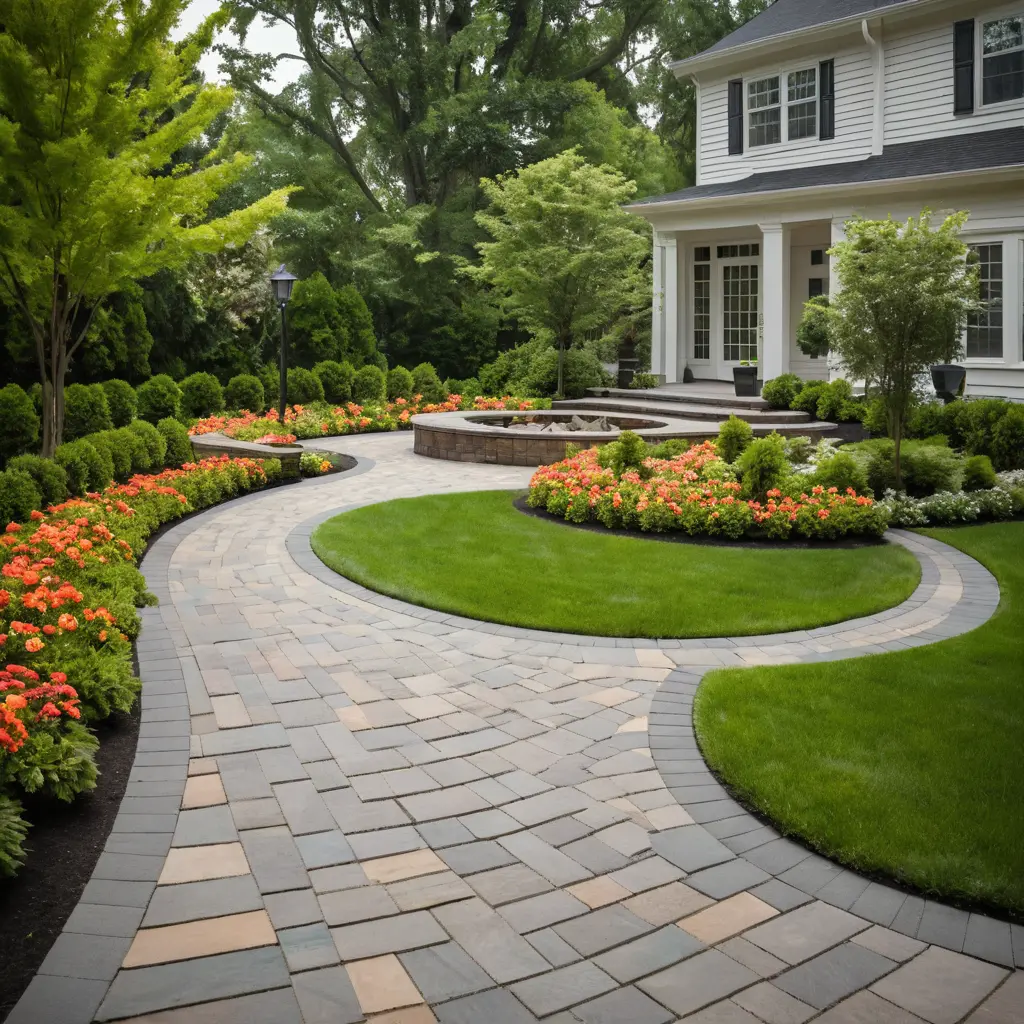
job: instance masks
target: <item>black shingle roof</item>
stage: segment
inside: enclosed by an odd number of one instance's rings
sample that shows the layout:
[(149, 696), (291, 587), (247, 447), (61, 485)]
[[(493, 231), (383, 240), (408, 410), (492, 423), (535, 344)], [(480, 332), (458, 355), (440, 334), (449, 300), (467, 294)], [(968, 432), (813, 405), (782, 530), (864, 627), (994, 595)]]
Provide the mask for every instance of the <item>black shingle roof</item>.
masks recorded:
[(857, 161), (832, 163), (777, 171), (756, 173), (741, 179), (695, 186), (665, 195), (642, 200), (631, 205), (633, 209), (668, 202), (681, 202), (765, 192), (776, 192), (809, 187), (849, 184), (1024, 165), (1024, 126), (987, 132), (967, 133), (886, 146), (882, 154)]
[(856, 17), (867, 17), (884, 8), (906, 2), (906, 0), (776, 0), (766, 10), (703, 52), (708, 53), (719, 52), (786, 33)]

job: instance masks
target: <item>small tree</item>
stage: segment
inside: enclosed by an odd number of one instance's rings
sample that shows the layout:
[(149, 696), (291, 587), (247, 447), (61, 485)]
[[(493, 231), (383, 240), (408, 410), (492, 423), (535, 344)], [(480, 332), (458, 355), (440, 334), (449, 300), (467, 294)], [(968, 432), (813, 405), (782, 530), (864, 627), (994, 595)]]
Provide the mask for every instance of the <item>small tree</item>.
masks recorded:
[(477, 245), (483, 259), (480, 266), (468, 271), (498, 291), (505, 311), (536, 336), (556, 345), (559, 353), (558, 394), (563, 392), (564, 350), (589, 333), (608, 331), (624, 312), (650, 301), (650, 278), (645, 271), (651, 246), (647, 225), (621, 208), (634, 194), (636, 185), (608, 166), (591, 166), (573, 149), (518, 171), (480, 182), (492, 206), (476, 218), (495, 240)]
[(958, 358), (962, 351), (962, 335), (968, 314), (980, 306), (977, 270), (971, 264), (969, 247), (958, 237), (969, 216), (963, 211), (947, 217), (937, 229), (932, 227), (930, 210), (902, 224), (892, 220), (872, 221), (856, 217), (846, 223), (846, 239), (830, 249), (841, 290), (831, 298), (829, 339), (833, 350), (850, 375), (873, 383), (884, 403), (889, 434), (895, 442), (895, 477), (897, 486), (901, 484), (900, 454), (904, 425), (913, 401), (916, 381), (931, 365)]
[(0, 6), (0, 296), (21, 311), (33, 337), (43, 395), (43, 454), (51, 455), (62, 440), (65, 377), (71, 359), (82, 344), (104, 299), (136, 280), (185, 263), (193, 253), (212, 253), (247, 240), (261, 224), (283, 209), (288, 189), (277, 191), (250, 206), (214, 220), (205, 220), (210, 203), (246, 170), (246, 157), (215, 152), (199, 166), (179, 163), (180, 155), (234, 102), (231, 89), (202, 84), (195, 67), (227, 13), (212, 14), (189, 38), (175, 44), (168, 37), (190, 0), (46, 0), (5, 0)]

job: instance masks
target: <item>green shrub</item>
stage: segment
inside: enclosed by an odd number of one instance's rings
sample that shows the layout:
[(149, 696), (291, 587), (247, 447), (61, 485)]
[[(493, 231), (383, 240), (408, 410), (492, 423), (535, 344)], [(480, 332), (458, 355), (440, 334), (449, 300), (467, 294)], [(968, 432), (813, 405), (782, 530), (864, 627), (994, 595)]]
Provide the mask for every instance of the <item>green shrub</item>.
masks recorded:
[(27, 473), (35, 482), (42, 496), (43, 507), (63, 502), (69, 495), (67, 474), (63, 468), (53, 460), (35, 455), (21, 455), (10, 460), (7, 465), (7, 470), (16, 470)]
[(433, 365), (424, 361), (415, 367), (412, 372), (413, 388), (414, 394), (422, 394), (424, 403), (437, 403), (442, 401), (444, 397), (442, 383)]
[(185, 378), (180, 384), (182, 413), (187, 417), (207, 417), (224, 409), (224, 392), (218, 380), (213, 374), (206, 372), (196, 372)]
[(611, 469), (618, 478), (625, 472), (631, 470), (640, 472), (643, 477), (649, 476), (642, 464), (650, 456), (650, 449), (641, 437), (633, 431), (624, 430), (617, 440), (603, 446), (600, 450), (598, 458), (600, 465)]
[(264, 400), (267, 408), (277, 408), (280, 400), (280, 373), (276, 364), (266, 364), (259, 369), (258, 374), (264, 390)]
[(692, 442), (685, 439), (675, 438), (662, 442), (656, 446), (651, 447), (650, 452), (651, 457), (659, 459), (672, 460), (687, 451), (692, 447)]
[(114, 428), (126, 427), (135, 417), (137, 410), (137, 402), (135, 390), (128, 382), (118, 379), (110, 379), (100, 384), (106, 397), (112, 424)]
[(809, 299), (804, 305), (800, 320), (797, 326), (796, 337), (798, 346), (805, 355), (816, 358), (822, 358), (828, 354), (830, 343), (829, 296), (819, 295)]
[(737, 459), (753, 440), (753, 433), (750, 423), (733, 415), (721, 424), (717, 442), (719, 456), (727, 463), (734, 463)]
[(261, 413), (266, 409), (264, 385), (258, 376), (250, 374), (239, 374), (230, 379), (224, 393), (225, 403), (228, 409)]
[(138, 417), (152, 424), (166, 417), (176, 417), (180, 416), (181, 389), (169, 375), (160, 374), (151, 378), (136, 389)]
[(811, 478), (811, 485), (819, 485), (826, 488), (835, 487), (842, 493), (851, 487), (859, 494), (865, 494), (869, 487), (867, 474), (861, 462), (848, 452), (839, 451), (833, 455), (819, 461)]
[(312, 402), (324, 400), (324, 390), (319, 378), (308, 369), (298, 367), (287, 370), (287, 393), (288, 403), (292, 405), (304, 405)]
[(353, 366), (348, 362), (341, 362), (326, 360), (318, 363), (313, 367), (313, 372), (319, 379), (323, 388), (324, 398), (327, 402), (340, 405), (352, 400), (352, 384), (355, 371)]
[(384, 401), (386, 396), (386, 380), (383, 371), (375, 365), (365, 365), (355, 372), (352, 384), (352, 400), (361, 405), (380, 402)]
[(966, 459), (963, 468), (963, 490), (968, 491), (974, 491), (989, 490), (996, 486), (996, 473), (990, 458), (984, 455), (975, 455)]
[(817, 404), (823, 390), (827, 387), (827, 383), (823, 381), (811, 381), (806, 383), (800, 392), (795, 396), (790, 405), (791, 409), (809, 413), (813, 416), (817, 416)]
[(23, 845), (29, 826), (21, 814), (21, 805), (8, 796), (0, 794), (0, 876), (14, 876), (25, 861), (25, 853)]
[(127, 436), (136, 437), (128, 428), (118, 428), (101, 434), (91, 435), (89, 440), (97, 447), (97, 438), (109, 453), (112, 461), (113, 473), (113, 479), (119, 482), (125, 482), (133, 473), (133, 445), (124, 443)]
[(862, 422), (869, 433), (877, 437), (888, 437), (888, 424), (884, 399), (880, 397), (874, 397), (867, 401)]
[(84, 436), (113, 428), (112, 419), (105, 392), (101, 385), (70, 384), (64, 391), (65, 413), (63, 437), (68, 440), (75, 440)]
[(841, 377), (824, 386), (819, 395), (815, 410), (818, 419), (831, 422), (839, 422), (843, 421), (847, 408), (852, 402), (852, 389), (850, 383)]
[(452, 378), (448, 378), (444, 383), (444, 390), (448, 396), (456, 394), (465, 399), (474, 399), (483, 394), (481, 382), (476, 378), (468, 378), (463, 380)]
[[(404, 367), (396, 367), (388, 371), (386, 384), (387, 390), (387, 398), (392, 401), (398, 398), (403, 398), (411, 401), (415, 392), (415, 381), (412, 373)], [(447, 391), (447, 387), (443, 387), (441, 390)]]
[(31, 512), (42, 507), (43, 499), (40, 490), (33, 478), (28, 473), (18, 469), (8, 469), (0, 472), (0, 531), (10, 522), (24, 523), (28, 520)]
[(948, 433), (947, 416), (945, 411), (946, 407), (940, 402), (926, 402), (918, 405), (913, 409), (907, 423), (906, 434), (907, 438), (923, 438)]
[[(947, 446), (931, 442), (938, 439), (904, 441), (901, 447), (901, 472), (903, 489), (913, 497), (929, 496), (940, 491), (959, 491), (962, 475), (961, 458)], [(891, 439), (873, 439), (845, 448), (856, 456), (867, 473), (869, 485), (876, 495), (882, 495), (886, 490), (895, 488), (895, 445)]]
[(148, 472), (158, 472), (163, 468), (167, 444), (163, 434), (154, 424), (143, 420), (135, 420), (128, 429), (134, 432), (144, 443), (149, 464)]
[(640, 390), (657, 388), (661, 382), (659, 376), (648, 372), (635, 372), (629, 385), (631, 388)]
[(75, 496), (83, 496), (88, 488), (89, 466), (78, 442), (66, 442), (55, 449), (54, 460), (65, 472), (69, 494)]
[(1010, 402), (1000, 399), (980, 399), (965, 402), (966, 429), (964, 432), (963, 447), (967, 454), (991, 454), (993, 450), (994, 432), (998, 425), (1014, 407)]
[(753, 440), (742, 452), (737, 461), (737, 470), (743, 485), (743, 492), (748, 498), (764, 502), (768, 490), (778, 487), (788, 474), (790, 467), (786, 458), (784, 440), (779, 434), (773, 432), (767, 436)]
[(78, 441), (91, 447), (99, 461), (95, 464), (89, 459), (89, 488), (93, 491), (101, 490), (113, 482), (115, 474), (115, 466), (112, 448), (107, 432), (96, 432)]
[(39, 438), (40, 420), (32, 400), (26, 392), (16, 384), (9, 384), (0, 390), (0, 465), (10, 458), (28, 450), (36, 444)]
[(537, 343), (531, 342), (500, 353), (493, 362), (480, 367), (478, 374), (483, 394), (500, 397), (508, 393), (510, 382), (525, 377), (533, 357), (540, 349)]
[(1024, 405), (1012, 405), (992, 430), (991, 458), (996, 468), (1001, 471), (1024, 468)]
[(129, 427), (123, 427), (113, 432), (117, 444), (127, 453), (129, 464), (129, 476), (134, 474), (148, 472), (151, 466), (151, 460), (147, 446), (141, 435)]
[(763, 386), (761, 396), (772, 408), (781, 409), (789, 409), (794, 399), (804, 387), (804, 382), (797, 374), (787, 373), (765, 382)]
[(172, 418), (166, 418), (158, 422), (157, 429), (163, 437), (166, 443), (166, 448), (164, 458), (164, 465), (173, 468), (179, 468), (185, 463), (194, 461), (195, 457), (188, 431), (180, 422)]
[[(543, 348), (535, 351), (523, 375), (508, 381), (505, 391), (519, 396), (546, 397), (554, 396), (557, 389), (558, 352), (553, 348)], [(569, 349), (564, 354), (563, 381), (563, 391), (566, 398), (584, 398), (589, 388), (603, 386), (610, 380), (596, 355), (586, 349)]]

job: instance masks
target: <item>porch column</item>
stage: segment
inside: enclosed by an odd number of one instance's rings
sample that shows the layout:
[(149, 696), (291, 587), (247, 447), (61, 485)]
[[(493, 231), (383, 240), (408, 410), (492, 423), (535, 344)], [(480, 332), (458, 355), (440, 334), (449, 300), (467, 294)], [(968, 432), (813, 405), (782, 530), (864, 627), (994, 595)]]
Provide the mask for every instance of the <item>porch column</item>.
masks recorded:
[(781, 224), (761, 225), (762, 237), (762, 323), (763, 337), (761, 357), (761, 377), (766, 381), (789, 371), (791, 339), (791, 275), (790, 228)]
[(662, 374), (664, 365), (664, 313), (665, 251), (662, 241), (662, 236), (654, 232), (653, 265), (652, 336), (651, 351), (651, 372), (656, 375)]
[[(845, 241), (845, 217), (836, 217), (831, 220), (831, 246), (835, 246), (837, 243)], [(834, 300), (841, 289), (836, 270), (837, 262), (834, 257), (830, 257), (829, 264), (830, 275), (829, 280), (829, 297)], [(835, 356), (830, 352), (827, 358), (828, 362), (828, 381), (843, 377), (842, 368)]]
[(673, 235), (665, 235), (664, 240), (664, 299), (663, 324), (664, 350), (663, 373), (667, 383), (678, 381), (679, 317), (680, 298), (679, 291), (679, 274), (677, 238)]

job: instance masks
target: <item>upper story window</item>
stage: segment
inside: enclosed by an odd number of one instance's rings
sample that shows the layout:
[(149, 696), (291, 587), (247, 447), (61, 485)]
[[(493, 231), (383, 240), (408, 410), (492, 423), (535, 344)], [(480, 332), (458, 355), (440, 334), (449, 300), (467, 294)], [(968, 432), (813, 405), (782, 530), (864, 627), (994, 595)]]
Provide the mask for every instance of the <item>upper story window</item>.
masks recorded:
[(746, 90), (748, 129), (748, 143), (751, 148), (817, 136), (818, 122), (818, 68), (808, 68), (748, 81)]
[(984, 105), (1024, 98), (1024, 17), (1009, 17), (982, 24), (981, 41), (982, 58), (981, 77), (982, 101)]

